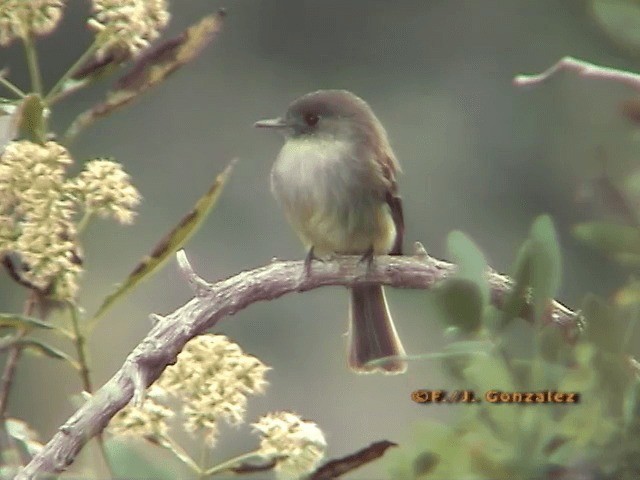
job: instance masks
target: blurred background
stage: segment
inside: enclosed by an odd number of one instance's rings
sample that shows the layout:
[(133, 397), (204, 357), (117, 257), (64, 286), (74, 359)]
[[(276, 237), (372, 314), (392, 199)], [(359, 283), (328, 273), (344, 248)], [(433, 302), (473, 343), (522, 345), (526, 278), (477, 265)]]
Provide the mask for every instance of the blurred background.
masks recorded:
[[(135, 104), (93, 125), (70, 149), (77, 163), (99, 156), (111, 156), (123, 164), (144, 197), (135, 226), (127, 227), (99, 220), (92, 223), (84, 238), (86, 269), (80, 303), (89, 313), (195, 202), (232, 158), (240, 159), (215, 211), (185, 249), (198, 273), (211, 282), (268, 263), (272, 258), (301, 259), (305, 253), (269, 192), (269, 171), (283, 140), (276, 134), (251, 128), (254, 121), (281, 115), (296, 96), (322, 88), (346, 88), (368, 101), (386, 128), (404, 173), (399, 180), (407, 224), (405, 250), (411, 254), (413, 241), (421, 241), (432, 256), (446, 257), (445, 241), (449, 231), (460, 229), (473, 238), (496, 270), (507, 271), (535, 216), (546, 212), (554, 218), (563, 250), (563, 279), (560, 300), (576, 308), (587, 291), (608, 296), (628, 273), (573, 239), (570, 226), (595, 214), (588, 186), (602, 171), (604, 158), (612, 179), (624, 177), (638, 154), (637, 128), (621, 113), (620, 103), (634, 97), (629, 87), (562, 73), (537, 88), (515, 88), (511, 82), (516, 74), (541, 72), (566, 54), (611, 67), (638, 71), (638, 55), (603, 25), (598, 2), (543, 0), (400, 0), (249, 1), (185, 0), (172, 2), (172, 20), (166, 36), (172, 36), (220, 6), (228, 9), (223, 32), (201, 56)], [(340, 288), (326, 288), (254, 305), (219, 323), (213, 332), (225, 334), (271, 367), (267, 394), (249, 401), (249, 422), (267, 411), (289, 409), (318, 423), (327, 435), (329, 457), (345, 455), (381, 438), (401, 442), (411, 435), (411, 424), (426, 417), (447, 419), (466, 407), (424, 406), (411, 402), (410, 391), (420, 388), (448, 388), (438, 362), (414, 362), (405, 376), (356, 376), (346, 368), (345, 347), (347, 292)], [(150, 328), (149, 313), (170, 313), (190, 298), (191, 293), (172, 262), (104, 317), (91, 339), (90, 348), (95, 384), (105, 383)], [(23, 359), (9, 407), (11, 415), (28, 420), (47, 440), (74, 409), (68, 395), (79, 392), (81, 382), (67, 368), (43, 359)], [(447, 341), (426, 292), (388, 290), (387, 297), (408, 353), (438, 352)], [(38, 44), (46, 84), (50, 86), (86, 48), (92, 37), (85, 25), (89, 2), (70, 1), (60, 28)], [(106, 81), (61, 103), (52, 120), (54, 130), (62, 132), (77, 114), (101, 99), (111, 84)], [(248, 428), (225, 430), (214, 457), (222, 460), (257, 445)], [(27, 88), (28, 77), (19, 43), (0, 51), (0, 67), (10, 67), (12, 81)], [(25, 293), (4, 275), (0, 279), (0, 311), (20, 311)], [(371, 464), (348, 478), (384, 478), (383, 463)]]

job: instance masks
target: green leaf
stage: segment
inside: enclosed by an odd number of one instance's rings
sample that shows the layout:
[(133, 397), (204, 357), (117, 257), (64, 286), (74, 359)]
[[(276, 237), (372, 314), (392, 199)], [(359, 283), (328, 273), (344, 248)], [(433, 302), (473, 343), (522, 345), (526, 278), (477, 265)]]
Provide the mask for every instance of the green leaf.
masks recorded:
[(216, 203), (231, 173), (235, 160), (219, 174), (210, 188), (196, 203), (193, 209), (166, 235), (162, 238), (149, 255), (144, 257), (124, 281), (116, 287), (115, 291), (106, 297), (92, 318), (92, 324), (96, 321), (118, 300), (130, 292), (141, 282), (149, 277), (159, 269), (168, 259), (172, 255), (183, 246), (202, 224)]
[(581, 311), (586, 319), (585, 339), (593, 343), (605, 352), (618, 353), (623, 343), (625, 329), (618, 314), (616, 309), (608, 305), (606, 301), (594, 295), (587, 295), (584, 300)]
[(442, 470), (444, 469), (446, 474), (451, 455), (454, 449), (459, 448), (460, 443), (455, 441), (460, 439), (460, 434), (446, 424), (437, 423), (433, 421), (422, 421), (412, 425), (413, 433), (411, 439), (400, 443), (399, 447), (391, 450), (385, 455), (386, 459), (385, 463), (389, 472), (388, 478), (392, 478), (396, 480), (410, 480), (434, 478), (443, 478)]
[(531, 269), (532, 302), (536, 319), (540, 319), (557, 292), (561, 279), (561, 260), (559, 244), (553, 222), (549, 216), (544, 215), (539, 217), (535, 220), (531, 230), (531, 238), (533, 242)]
[(36, 141), (40, 141), (45, 132), (44, 121), (44, 113), (45, 107), (41, 97), (35, 94), (31, 94), (24, 98), (22, 109), (22, 116), (20, 126), (20, 128), (26, 136)]
[(640, 49), (640, 6), (636, 1), (630, 0), (590, 0), (590, 6), (587, 10), (592, 16), (596, 23), (616, 45), (621, 45), (636, 52)]
[(613, 260), (617, 262), (622, 265), (635, 268), (640, 267), (640, 254), (626, 253), (619, 253), (612, 256)]
[(566, 414), (560, 419), (557, 430), (572, 438), (572, 442), (576, 451), (581, 451), (584, 447), (589, 446), (592, 448), (605, 446), (610, 438), (616, 432), (617, 428), (603, 401), (599, 398), (597, 393), (586, 398), (582, 398), (580, 404), (568, 410)]
[(463, 233), (459, 231), (453, 231), (448, 235), (447, 242), (448, 253), (458, 266), (456, 277), (469, 280), (475, 283), (479, 288), (482, 296), (483, 306), (489, 301), (489, 287), (486, 275), (487, 269), (487, 264), (484, 255), (471, 239)]
[(598, 222), (586, 222), (574, 226), (573, 231), (574, 235), (580, 240), (590, 246), (597, 249), (610, 256), (619, 260), (624, 260), (625, 256), (640, 256), (640, 229), (626, 225), (611, 224)]
[(43, 329), (51, 329), (55, 328), (51, 323), (32, 317), (25, 316), (17, 314), (0, 313), (0, 328), (10, 328), (15, 329), (22, 328), (29, 330), (34, 328)]
[[(640, 171), (631, 172), (623, 180), (624, 184), (623, 185), (624, 191), (628, 193), (629, 196), (634, 197), (640, 197)], [(639, 99), (635, 98), (636, 102)]]
[(477, 330), (481, 323), (481, 319), (483, 308), (483, 299), (478, 285), (472, 281), (460, 278), (451, 278), (440, 283), (434, 291), (436, 301), (447, 324), (456, 327), (465, 332), (472, 332)]
[(522, 315), (527, 306), (528, 295), (531, 273), (531, 252), (533, 249), (533, 242), (528, 238), (519, 249), (513, 269), (512, 277), (514, 281), (512, 288), (505, 299), (499, 321), (497, 323), (498, 330), (506, 328), (514, 319)]
[(558, 384), (558, 390), (568, 392), (578, 392), (584, 394), (597, 388), (597, 373), (594, 367), (594, 357), (596, 354), (596, 347), (590, 342), (582, 342), (575, 346), (575, 363), (570, 369), (566, 369)]
[(524, 242), (518, 253), (514, 268), (513, 278), (515, 282), (511, 291), (504, 300), (503, 315), (501, 320), (502, 328), (509, 324), (513, 319), (526, 313), (528, 306), (532, 306), (535, 319), (540, 320), (548, 310), (560, 284), (561, 268), (560, 250), (555, 230), (551, 218), (545, 215), (537, 218), (532, 226), (529, 239)]
[[(132, 102), (148, 91), (161, 83), (172, 73), (181, 67), (194, 60), (217, 35), (221, 30), (224, 13), (221, 12), (203, 17), (198, 23), (191, 26), (180, 35), (163, 43), (152, 49), (138, 59), (129, 73), (118, 81), (115, 87), (115, 91), (109, 93), (105, 101), (98, 104), (78, 116), (73, 122), (65, 135), (65, 139), (72, 139), (82, 130), (99, 119)], [(72, 84), (66, 88), (73, 88)]]
[(419, 454), (413, 461), (413, 471), (416, 476), (426, 475), (431, 473), (437, 466), (440, 460), (440, 456), (433, 452), (426, 451)]
[(637, 430), (640, 425), (640, 379), (635, 379), (629, 386), (623, 397), (623, 423), (629, 431)]
[(547, 361), (552, 363), (556, 363), (567, 357), (570, 353), (565, 340), (563, 336), (563, 332), (558, 328), (545, 328), (538, 331), (537, 336), (538, 336), (537, 341), (539, 351), (542, 358)]
[(613, 297), (613, 300), (617, 306), (621, 307), (625, 307), (634, 306), (640, 304), (640, 280), (636, 279), (631, 279), (630, 281), (616, 292)]
[(69, 363), (75, 370), (80, 370), (80, 367), (77, 361), (76, 361), (64, 352), (40, 340), (31, 338), (24, 338), (17, 340), (16, 344), (20, 345), (24, 352), (38, 356), (44, 356), (58, 360), (63, 360)]
[(484, 356), (489, 355), (493, 348), (493, 344), (485, 341), (463, 340), (464, 341), (453, 342), (445, 346), (439, 354), (439, 359), (442, 360), (442, 367), (451, 377), (466, 383), (465, 370), (475, 360), (477, 356)]

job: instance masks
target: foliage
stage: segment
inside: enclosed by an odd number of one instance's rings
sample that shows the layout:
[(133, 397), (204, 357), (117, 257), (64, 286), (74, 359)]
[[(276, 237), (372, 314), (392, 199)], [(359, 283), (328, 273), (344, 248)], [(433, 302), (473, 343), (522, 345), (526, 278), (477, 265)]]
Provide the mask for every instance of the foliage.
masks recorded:
[[(555, 231), (548, 216), (536, 220), (513, 265), (512, 274), (516, 282), (504, 311), (498, 311), (487, 301), (487, 280), (483, 255), (470, 240), (456, 231), (449, 238), (450, 254), (460, 262), (459, 274), (438, 289), (445, 325), (456, 328), (459, 342), (484, 341), (492, 346), (482, 354), (444, 358), (443, 367), (450, 377), (452, 391), (472, 390), (475, 395), (475, 402), (459, 406), (459, 418), (453, 423), (445, 425), (432, 421), (416, 426), (412, 440), (390, 455), (390, 476), (395, 479), (463, 478), (480, 479), (581, 478), (629, 479), (638, 477), (640, 470), (640, 444), (636, 441), (640, 430), (640, 370), (626, 349), (635, 317), (625, 315), (622, 308), (591, 295), (585, 298), (581, 317), (586, 326), (576, 342), (567, 342), (560, 329), (545, 323), (545, 313), (560, 283), (560, 255)], [(522, 310), (508, 307), (527, 303), (534, 305), (534, 321), (524, 322), (516, 313)], [(531, 339), (531, 345), (517, 344), (515, 332)], [(515, 392), (526, 393), (520, 397), (509, 395)], [(428, 404), (424, 408), (439, 408)]]
[[(141, 197), (120, 163), (105, 158), (87, 159), (77, 177), (70, 177), (66, 169), (74, 160), (70, 142), (92, 123), (130, 105), (142, 95), (163, 83), (173, 73), (194, 60), (222, 28), (224, 12), (207, 15), (177, 37), (162, 40), (152, 47), (152, 42), (160, 37), (170, 17), (166, 0), (93, 0), (88, 26), (96, 33), (93, 42), (73, 65), (47, 91), (40, 67), (36, 40), (56, 29), (64, 13), (66, 2), (61, 0), (7, 0), (0, 3), (0, 48), (17, 41), (23, 44), (31, 84), (26, 89), (14, 84), (5, 70), (0, 72), (0, 85), (11, 94), (12, 98), (0, 98), (0, 260), (8, 275), (25, 289), (26, 298), (23, 312), (0, 312), (0, 351), (8, 352), (0, 386), (0, 478), (10, 477), (41, 448), (36, 435), (24, 422), (6, 417), (7, 405), (17, 365), (23, 353), (62, 361), (78, 373), (84, 391), (90, 394), (93, 388), (86, 344), (91, 329), (108, 307), (125, 298), (139, 282), (152, 276), (190, 237), (204, 221), (214, 206), (231, 172), (231, 166), (218, 176), (194, 206), (139, 264), (115, 292), (105, 298), (99, 311), (91, 318), (84, 318), (84, 311), (76, 302), (84, 269), (82, 234), (88, 224), (97, 217), (109, 217), (123, 224), (132, 223)], [(75, 93), (101, 80), (119, 74), (119, 78), (105, 101), (99, 101), (89, 111), (79, 115), (62, 136), (50, 130), (49, 119), (59, 104)], [(68, 343), (59, 348), (59, 338), (70, 342), (76, 356), (67, 353)]]

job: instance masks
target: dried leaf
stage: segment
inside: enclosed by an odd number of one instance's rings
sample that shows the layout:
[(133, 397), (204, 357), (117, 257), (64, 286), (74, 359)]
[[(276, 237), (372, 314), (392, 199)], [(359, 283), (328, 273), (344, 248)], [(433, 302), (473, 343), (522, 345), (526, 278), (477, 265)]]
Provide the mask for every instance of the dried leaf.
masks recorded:
[(20, 345), (24, 352), (34, 354), (38, 356), (46, 356), (53, 359), (66, 361), (74, 368), (78, 370), (80, 369), (79, 363), (64, 352), (56, 348), (49, 345), (43, 341), (32, 338), (22, 338), (15, 343)]
[(309, 476), (309, 480), (328, 480), (337, 478), (379, 458), (391, 447), (396, 447), (397, 444), (386, 440), (382, 440), (374, 443), (350, 455), (338, 459), (332, 460), (326, 463)]
[(130, 56), (126, 49), (121, 51), (110, 51), (105, 57), (94, 57), (75, 71), (71, 76), (62, 86), (59, 93), (48, 99), (50, 104), (58, 101), (112, 73), (121, 67), (123, 63), (129, 60)]
[(166, 235), (160, 241), (154, 248), (150, 255), (144, 257), (129, 275), (126, 280), (116, 287), (115, 291), (106, 297), (90, 322), (94, 322), (100, 317), (119, 299), (129, 292), (137, 285), (160, 268), (170, 256), (180, 249), (197, 230), (206, 218), (218, 199), (231, 173), (235, 161), (233, 161), (219, 174), (210, 188), (196, 203), (193, 209), (181, 219), (179, 223)]
[(54, 327), (52, 324), (33, 317), (30, 317), (17, 314), (8, 314), (0, 313), (0, 328), (12, 328), (16, 329), (21, 327), (27, 329), (35, 328), (48, 329), (53, 329)]
[(130, 72), (119, 80), (115, 86), (116, 90), (108, 94), (107, 99), (79, 115), (73, 122), (67, 131), (66, 138), (74, 138), (79, 131), (90, 125), (98, 119), (110, 114), (117, 109), (130, 103), (149, 90), (164, 81), (168, 76), (179, 68), (194, 60), (221, 30), (224, 11), (219, 12), (205, 17), (196, 24), (190, 27), (177, 37), (160, 44), (143, 55), (137, 60)]

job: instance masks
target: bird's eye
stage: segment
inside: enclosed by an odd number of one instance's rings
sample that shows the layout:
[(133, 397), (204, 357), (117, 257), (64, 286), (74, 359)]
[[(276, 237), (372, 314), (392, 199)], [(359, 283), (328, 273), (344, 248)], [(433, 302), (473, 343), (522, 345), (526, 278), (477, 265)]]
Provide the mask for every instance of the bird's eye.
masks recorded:
[(311, 127), (315, 126), (318, 122), (319, 120), (319, 116), (315, 114), (311, 113), (306, 113), (304, 116), (304, 120), (307, 125)]

